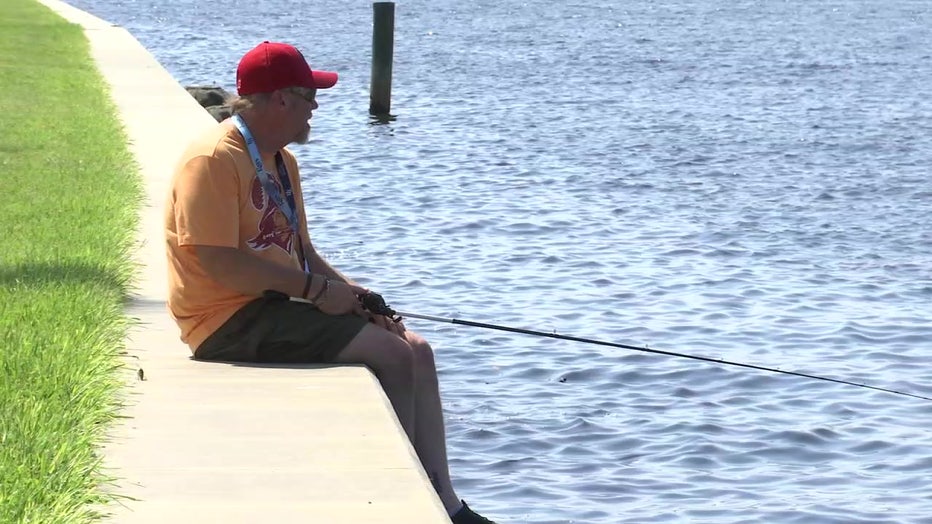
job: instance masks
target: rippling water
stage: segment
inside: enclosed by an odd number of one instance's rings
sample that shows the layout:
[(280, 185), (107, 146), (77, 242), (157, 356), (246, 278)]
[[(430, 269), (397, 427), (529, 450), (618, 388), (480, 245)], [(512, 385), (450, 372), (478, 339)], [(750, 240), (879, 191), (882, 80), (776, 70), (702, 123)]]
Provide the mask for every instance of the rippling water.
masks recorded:
[[(296, 149), (303, 167), (312, 238), (337, 266), (381, 292), (399, 309), (576, 335), (801, 371), (932, 395), (932, 180), (932, 6), (925, 0), (746, 1), (553, 2), (414, 0), (397, 5), (393, 124), (370, 125), (367, 118), (371, 9), (369, 2), (315, 1), (78, 0), (73, 4), (127, 27), (182, 84), (232, 84), (236, 60), (261, 39), (292, 41), (318, 66), (341, 72), (339, 87), (320, 95), (313, 143)], [(932, 403), (835, 384), (584, 344), (411, 320), (407, 323), (434, 342), (442, 374), (453, 470), (459, 494), (500, 522), (668, 522), (895, 523), (932, 522)]]

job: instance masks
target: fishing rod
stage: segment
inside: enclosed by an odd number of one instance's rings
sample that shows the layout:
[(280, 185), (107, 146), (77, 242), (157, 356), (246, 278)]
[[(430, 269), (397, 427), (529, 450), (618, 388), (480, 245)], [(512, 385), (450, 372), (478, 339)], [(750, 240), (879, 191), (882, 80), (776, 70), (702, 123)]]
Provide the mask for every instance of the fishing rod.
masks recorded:
[(699, 356), (605, 341), (513, 327), (442, 317), (397, 311), (388, 306), (380, 295), (370, 292), (360, 297), (363, 307), (373, 313), (387, 316), (397, 322), (404, 317), (509, 332), (612, 347), (655, 354), (685, 358), (704, 362), (734, 366), (842, 384), (925, 400), (932, 402), (932, 398), (916, 394), (834, 378), (814, 375), (800, 372), (783, 370), (757, 365)]

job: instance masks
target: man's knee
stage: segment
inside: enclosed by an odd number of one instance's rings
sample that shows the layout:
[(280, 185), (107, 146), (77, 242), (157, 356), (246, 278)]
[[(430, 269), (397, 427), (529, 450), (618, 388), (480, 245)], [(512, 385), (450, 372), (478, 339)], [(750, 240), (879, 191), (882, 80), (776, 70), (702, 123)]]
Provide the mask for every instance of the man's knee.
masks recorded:
[(419, 373), (428, 372), (432, 374), (436, 373), (433, 350), (427, 341), (418, 335), (414, 333), (409, 332), (405, 338), (410, 346), (414, 359), (414, 365)]
[(381, 328), (368, 324), (358, 336), (337, 357), (338, 362), (352, 362), (365, 364), (378, 373), (382, 371), (401, 370), (413, 370), (415, 357), (412, 349), (408, 342), (396, 336)]
[(396, 336), (391, 335), (386, 332), (386, 335), (378, 345), (378, 348), (390, 354), (392, 360), (406, 363), (410, 366), (414, 365), (416, 355), (410, 344), (404, 340)]

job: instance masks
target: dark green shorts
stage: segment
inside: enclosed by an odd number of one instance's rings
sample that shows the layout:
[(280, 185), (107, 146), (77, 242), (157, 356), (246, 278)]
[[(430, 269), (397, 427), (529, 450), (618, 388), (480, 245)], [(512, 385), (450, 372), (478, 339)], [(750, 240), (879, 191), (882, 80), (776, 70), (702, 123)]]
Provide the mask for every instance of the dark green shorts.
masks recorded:
[(348, 345), (367, 323), (365, 319), (352, 315), (327, 315), (311, 304), (291, 301), (281, 296), (265, 296), (246, 304), (196, 349), (194, 356), (199, 360), (245, 362), (284, 363), (331, 363), (339, 352)]

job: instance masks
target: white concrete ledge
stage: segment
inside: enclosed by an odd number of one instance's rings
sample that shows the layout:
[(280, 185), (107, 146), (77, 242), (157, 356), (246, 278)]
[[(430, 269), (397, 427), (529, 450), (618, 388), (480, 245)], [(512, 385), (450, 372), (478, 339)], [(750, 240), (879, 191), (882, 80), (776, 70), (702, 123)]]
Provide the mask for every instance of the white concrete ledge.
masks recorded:
[[(128, 339), (132, 376), (128, 376), (126, 418), (114, 431), (105, 451), (105, 464), (118, 480), (112, 491), (132, 498), (105, 509), (117, 523), (368, 523), (450, 523), (376, 379), (364, 366), (269, 367), (195, 362), (182, 342), (165, 306), (167, 274), (162, 213), (174, 163), (190, 140), (216, 122), (124, 28), (120, 28), (56, 0), (39, 0), (64, 18), (85, 28), (92, 55), (109, 88), (146, 187), (140, 218), (139, 245), (135, 255), (139, 268), (128, 314), (139, 321)], [(135, 370), (142, 369), (145, 380), (139, 380)]]

